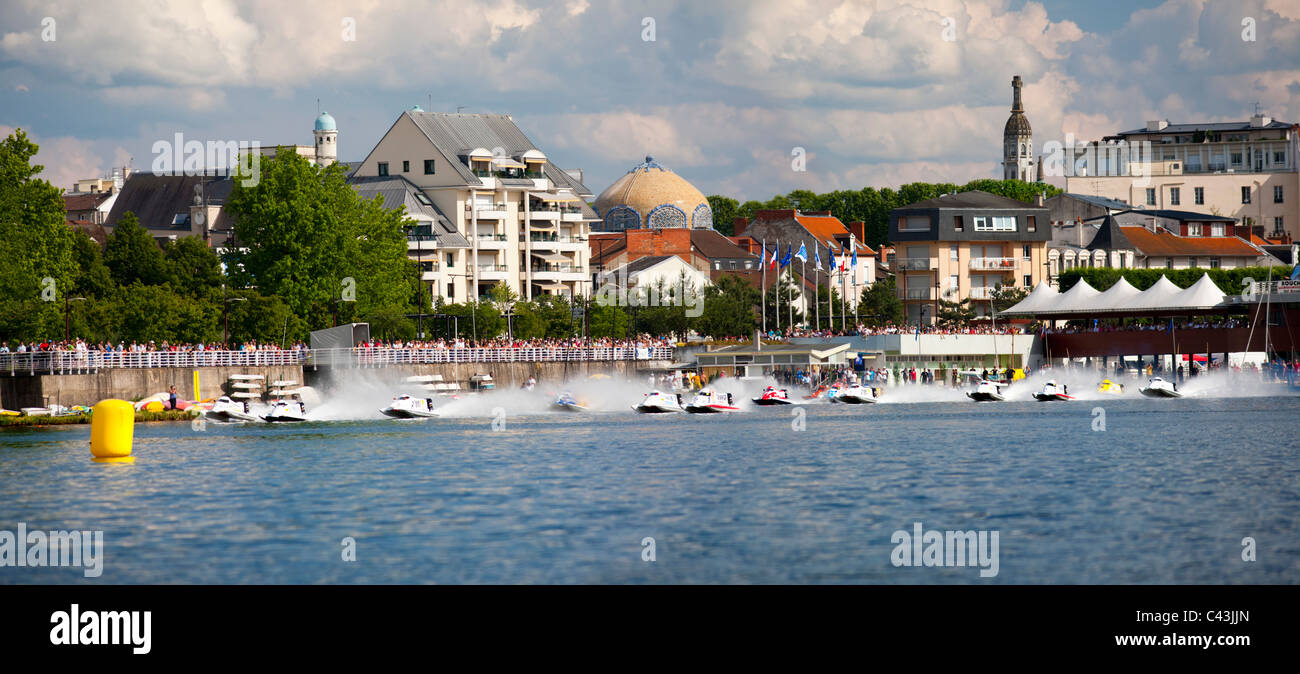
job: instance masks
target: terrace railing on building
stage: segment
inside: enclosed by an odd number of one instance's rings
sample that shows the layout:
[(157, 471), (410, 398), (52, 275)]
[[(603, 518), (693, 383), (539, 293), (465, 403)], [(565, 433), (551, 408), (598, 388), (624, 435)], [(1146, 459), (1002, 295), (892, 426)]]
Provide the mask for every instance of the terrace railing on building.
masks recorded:
[(12, 375), (71, 374), (111, 369), (229, 367), (304, 366), (378, 367), (393, 364), (448, 363), (544, 362), (618, 361), (637, 360), (672, 360), (672, 347), (630, 347), (553, 347), (428, 349), (368, 347), (311, 351), (307, 350), (138, 352), (59, 351), (51, 352), (0, 353), (0, 373)]
[(990, 270), (1011, 271), (1015, 270), (1017, 261), (1016, 258), (1006, 257), (982, 257), (980, 258), (972, 258), (970, 262), (971, 269), (976, 270)]

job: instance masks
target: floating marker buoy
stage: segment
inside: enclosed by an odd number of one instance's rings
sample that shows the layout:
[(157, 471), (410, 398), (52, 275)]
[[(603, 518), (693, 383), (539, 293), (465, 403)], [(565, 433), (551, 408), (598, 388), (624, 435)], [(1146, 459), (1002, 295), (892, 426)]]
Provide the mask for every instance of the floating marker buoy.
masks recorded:
[(110, 399), (99, 402), (92, 409), (90, 446), (93, 460), (97, 462), (130, 463), (135, 459), (131, 456), (133, 441), (133, 428), (135, 417), (135, 411), (132, 404), (124, 400)]

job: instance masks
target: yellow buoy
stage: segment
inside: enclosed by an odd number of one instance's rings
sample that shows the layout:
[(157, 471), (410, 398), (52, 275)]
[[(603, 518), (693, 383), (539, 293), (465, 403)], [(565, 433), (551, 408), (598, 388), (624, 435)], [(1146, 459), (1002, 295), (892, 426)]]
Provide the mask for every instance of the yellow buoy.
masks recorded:
[(133, 461), (132, 452), (135, 411), (131, 403), (122, 400), (111, 399), (100, 402), (93, 407), (91, 422), (92, 427), (90, 444), (92, 456), (96, 462), (114, 462), (121, 463)]

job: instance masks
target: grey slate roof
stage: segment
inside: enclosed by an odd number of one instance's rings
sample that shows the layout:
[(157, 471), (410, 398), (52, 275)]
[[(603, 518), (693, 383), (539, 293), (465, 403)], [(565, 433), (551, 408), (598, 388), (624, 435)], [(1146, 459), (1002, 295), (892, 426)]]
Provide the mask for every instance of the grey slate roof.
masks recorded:
[(623, 269), (627, 274), (635, 273), (649, 269), (675, 256), (669, 255), (661, 256), (649, 256), (640, 258), (625, 265)]
[[(130, 175), (124, 184), (105, 222), (108, 227), (114, 227), (126, 212), (133, 212), (147, 230), (173, 230), (189, 232), (188, 216), (195, 194), (195, 186), (202, 186), (204, 196), (209, 204), (216, 205), (223, 204), (233, 188), (233, 181), (228, 175), (202, 175), (196, 176), (161, 174), (138, 172)], [(187, 224), (173, 224), (177, 215), (185, 215)]]
[(1116, 137), (1133, 135), (1183, 133), (1188, 133), (1198, 131), (1244, 131), (1266, 129), (1283, 129), (1290, 128), (1293, 124), (1274, 120), (1270, 124), (1260, 127), (1252, 127), (1250, 121), (1241, 122), (1170, 124), (1163, 129), (1152, 131), (1142, 128), (1119, 132)]
[(974, 190), (960, 193), (947, 195), (898, 207), (902, 209), (929, 208), (961, 208), (1009, 209), (1016, 208), (1037, 209), (1042, 207), (978, 190)]
[[(499, 146), (511, 157), (530, 150), (539, 150), (517, 126), (509, 115), (456, 113), (441, 113), (418, 111), (404, 111), (436, 147), (451, 159), (452, 168), (469, 184), (480, 184), (480, 180), (460, 158), (475, 148), (483, 148), (492, 151)], [(586, 186), (548, 160), (545, 169), (546, 175), (560, 188), (568, 188), (581, 197), (589, 198), (594, 195)]]
[(1097, 206), (1113, 210), (1127, 210), (1131, 209), (1131, 205), (1125, 202), (1099, 196), (1073, 193), (1062, 193), (1063, 196), (1093, 204)]
[[(1126, 208), (1116, 214), (1131, 213), (1175, 220), (1182, 222), (1223, 222), (1227, 223), (1236, 222), (1235, 218), (1204, 213), (1179, 210), (1161, 209), (1140, 209)], [(1093, 218), (1084, 222), (1093, 222), (1101, 218)]]
[(439, 248), (467, 248), (471, 245), (464, 236), (458, 232), (452, 222), (431, 200), (426, 203), (420, 200), (421, 190), (402, 175), (376, 177), (355, 177), (348, 180), (361, 198), (370, 199), (379, 196), (383, 198), (382, 206), (387, 209), (394, 209), (405, 206), (407, 213), (416, 218), (432, 221), (434, 232)]
[(1120, 226), (1112, 215), (1107, 215), (1098, 231), (1090, 243), (1086, 246), (1086, 250), (1092, 251), (1100, 249), (1105, 250), (1138, 250), (1124, 234)]

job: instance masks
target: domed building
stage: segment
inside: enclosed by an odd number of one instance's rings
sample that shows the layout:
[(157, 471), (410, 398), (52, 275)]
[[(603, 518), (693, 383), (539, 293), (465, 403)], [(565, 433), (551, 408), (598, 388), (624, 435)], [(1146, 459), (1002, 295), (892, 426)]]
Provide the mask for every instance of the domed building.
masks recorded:
[(593, 203), (601, 222), (592, 229), (609, 232), (648, 228), (656, 229), (674, 228), (711, 229), (713, 225), (711, 208), (703, 194), (687, 181), (655, 161), (652, 156), (646, 156), (645, 162), (636, 166), (602, 192)]
[(1004, 128), (1003, 178), (1007, 180), (1017, 179), (1028, 182), (1040, 180), (1036, 171), (1033, 153), (1032, 128), (1024, 112), (1021, 94), (1023, 83), (1019, 74), (1012, 78), (1013, 100), (1010, 114)]

